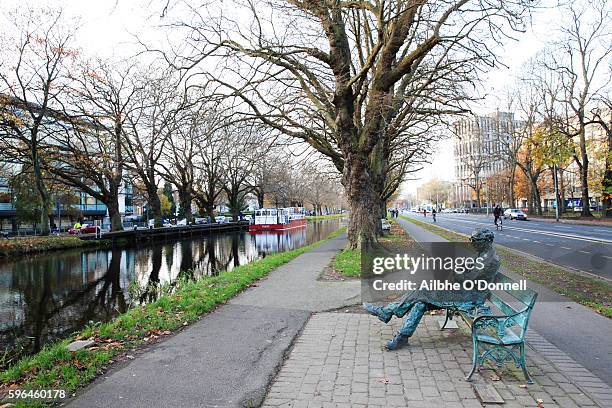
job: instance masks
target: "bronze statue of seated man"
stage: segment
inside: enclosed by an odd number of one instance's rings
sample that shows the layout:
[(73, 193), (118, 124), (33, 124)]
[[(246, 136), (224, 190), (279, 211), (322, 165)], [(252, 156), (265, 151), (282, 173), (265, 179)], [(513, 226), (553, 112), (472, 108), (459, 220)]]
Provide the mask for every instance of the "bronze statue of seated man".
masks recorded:
[[(400, 318), (408, 314), (399, 331), (385, 346), (390, 350), (395, 350), (408, 344), (408, 340), (414, 333), (422, 317), (427, 311), (448, 308), (468, 312), (483, 306), (490, 293), (489, 291), (480, 291), (476, 290), (470, 291), (463, 290), (452, 293), (439, 293), (443, 291), (416, 290), (405, 294), (397, 300), (384, 306), (377, 306), (367, 303), (363, 303), (363, 308), (369, 313), (377, 317), (385, 323), (389, 322), (393, 316)], [(477, 229), (472, 234), (470, 238), (471, 243), (477, 253), (477, 257), (482, 257), (485, 266), (481, 269), (473, 268), (456, 277), (460, 280), (485, 280), (493, 283), (500, 266), (500, 262), (493, 245), (494, 235), (489, 229)]]

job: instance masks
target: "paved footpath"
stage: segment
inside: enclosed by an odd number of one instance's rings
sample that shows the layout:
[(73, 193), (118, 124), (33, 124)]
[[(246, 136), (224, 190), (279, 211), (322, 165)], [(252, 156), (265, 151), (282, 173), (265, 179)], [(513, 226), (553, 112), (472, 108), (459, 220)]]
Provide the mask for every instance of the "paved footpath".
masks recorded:
[[(534, 385), (526, 385), (521, 371), (507, 364), (502, 374), (485, 369), (475, 374), (471, 382), (463, 380), (471, 367), (471, 339), (467, 328), (460, 320), (458, 329), (439, 331), (438, 316), (428, 315), (424, 317), (408, 347), (397, 351), (385, 351), (384, 344), (399, 328), (400, 320), (395, 318), (389, 326), (366, 314), (338, 312), (317, 312), (309, 320), (271, 386), (262, 406), (269, 407), (497, 407), (515, 408), (520, 407), (546, 408), (603, 407), (612, 406), (612, 389), (587, 370), (539, 335), (535, 330), (530, 329), (527, 356), (528, 367), (535, 381)], [(502, 405), (485, 402), (476, 389), (491, 389), (504, 400)], [(423, 242), (435, 241), (429, 232), (417, 227), (408, 231), (414, 238)]]
[(358, 302), (360, 293), (359, 282), (317, 282), (317, 277), (346, 242), (346, 235), (328, 241), (271, 272), (265, 279), (171, 338), (148, 349), (127, 364), (113, 369), (95, 382), (68, 404), (72, 407), (92, 408), (213, 407), (260, 406), (268, 386), (278, 370), (287, 351), (314, 311), (335, 309)]

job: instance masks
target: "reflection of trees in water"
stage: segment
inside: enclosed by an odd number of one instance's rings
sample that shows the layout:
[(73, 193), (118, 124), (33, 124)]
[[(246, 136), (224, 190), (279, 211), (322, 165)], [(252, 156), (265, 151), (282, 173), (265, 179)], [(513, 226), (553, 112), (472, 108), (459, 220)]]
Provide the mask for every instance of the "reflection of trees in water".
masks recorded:
[[(138, 282), (141, 290), (134, 300), (144, 302), (149, 302), (157, 299), (160, 284), (168, 279), (170, 284), (178, 278), (195, 279), (204, 275), (216, 275), (257, 257), (264, 250), (268, 253), (292, 249), (319, 240), (339, 226), (335, 223), (309, 224), (308, 228), (292, 230), (286, 235), (271, 234), (261, 235), (250, 235), (246, 232), (221, 234), (137, 248), (90, 251), (70, 251), (32, 256), (18, 261), (0, 264), (0, 279), (8, 288), (0, 288), (0, 346), (11, 346), (16, 340), (25, 342), (28, 351), (38, 350), (51, 339), (63, 337), (83, 327), (90, 321), (108, 320), (116, 314), (125, 312), (129, 306), (127, 284), (131, 281)], [(168, 277), (164, 274), (167, 266)]]
[(157, 299), (159, 292), (159, 284), (160, 280), (159, 273), (161, 269), (163, 257), (162, 259), (163, 247), (159, 245), (151, 248), (151, 260), (152, 268), (143, 291), (140, 293), (139, 298), (140, 303), (148, 303)]
[[(15, 339), (22, 339), (23, 352), (36, 352), (51, 339), (62, 337), (82, 327), (91, 320), (106, 320), (118, 313), (127, 311), (127, 303), (120, 282), (122, 250), (113, 250), (112, 253), (83, 253), (78, 256), (56, 259), (51, 257), (37, 258), (34, 263), (22, 262), (12, 270), (14, 279), (11, 290), (20, 292), (23, 321), (2, 331), (2, 345), (10, 346), (15, 344)], [(107, 261), (102, 275), (82, 285), (83, 279), (88, 278), (90, 274), (96, 275), (97, 270), (91, 271), (86, 268), (92, 261), (91, 257), (98, 257), (93, 263), (95, 267), (102, 261)], [(82, 282), (80, 288), (71, 290), (78, 281)]]

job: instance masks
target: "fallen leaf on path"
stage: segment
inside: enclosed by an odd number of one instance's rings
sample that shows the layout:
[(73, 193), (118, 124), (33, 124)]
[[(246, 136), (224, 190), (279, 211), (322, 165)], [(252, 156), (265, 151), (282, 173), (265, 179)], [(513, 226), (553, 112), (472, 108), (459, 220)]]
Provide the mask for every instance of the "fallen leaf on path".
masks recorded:
[(501, 379), (496, 373), (492, 373), (490, 377), (492, 381), (500, 381)]

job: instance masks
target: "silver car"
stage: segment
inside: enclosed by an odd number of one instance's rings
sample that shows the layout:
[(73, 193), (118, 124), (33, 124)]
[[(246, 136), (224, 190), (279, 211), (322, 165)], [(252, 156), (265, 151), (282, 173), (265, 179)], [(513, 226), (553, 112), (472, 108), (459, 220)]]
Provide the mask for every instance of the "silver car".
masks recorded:
[(527, 216), (522, 210), (518, 209), (508, 209), (504, 211), (504, 219), (508, 219), (512, 220), (516, 219), (520, 220), (524, 220), (526, 221), (528, 219)]

